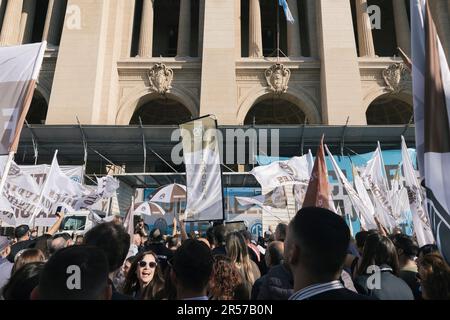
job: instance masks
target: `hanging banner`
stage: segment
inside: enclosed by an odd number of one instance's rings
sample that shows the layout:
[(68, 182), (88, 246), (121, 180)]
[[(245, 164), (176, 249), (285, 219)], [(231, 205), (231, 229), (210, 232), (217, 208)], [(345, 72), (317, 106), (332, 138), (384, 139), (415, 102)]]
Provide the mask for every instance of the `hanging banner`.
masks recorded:
[(210, 116), (208, 116), (180, 125), (186, 171), (187, 185), (187, 204), (184, 218), (188, 221), (201, 221), (224, 220), (223, 188), (222, 183), (221, 161), (217, 133), (217, 122)]

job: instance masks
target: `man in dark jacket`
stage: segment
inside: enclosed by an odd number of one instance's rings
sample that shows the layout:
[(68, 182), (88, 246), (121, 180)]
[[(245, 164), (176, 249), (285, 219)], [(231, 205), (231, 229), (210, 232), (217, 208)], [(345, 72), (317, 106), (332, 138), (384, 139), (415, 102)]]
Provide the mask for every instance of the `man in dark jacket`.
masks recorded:
[[(373, 274), (368, 274), (357, 277), (354, 283), (357, 290), (361, 294), (381, 300), (414, 300), (414, 296), (412, 291), (406, 282), (393, 274), (392, 268), (387, 265), (381, 265), (378, 270), (374, 270)], [(371, 288), (372, 285), (375, 288)]]
[(293, 276), (287, 264), (283, 263), (278, 265), (271, 268), (266, 276), (264, 276), (263, 281), (260, 288), (257, 296), (257, 300), (288, 300), (290, 296), (294, 293), (294, 281)]
[(253, 287), (252, 294), (252, 300), (287, 300), (294, 292), (294, 281), (288, 265), (283, 263), (284, 257), (284, 243), (279, 241), (274, 241), (267, 247), (266, 254), (266, 262), (270, 269), (266, 275), (256, 281)]

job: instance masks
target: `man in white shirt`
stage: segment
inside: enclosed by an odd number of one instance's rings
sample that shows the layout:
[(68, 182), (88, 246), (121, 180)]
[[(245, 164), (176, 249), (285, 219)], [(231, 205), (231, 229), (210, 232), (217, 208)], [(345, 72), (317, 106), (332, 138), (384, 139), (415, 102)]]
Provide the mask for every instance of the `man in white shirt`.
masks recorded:
[(340, 279), (343, 268), (348, 246), (350, 242), (350, 232), (348, 226), (342, 218), (331, 211), (321, 208), (304, 208), (297, 213), (289, 226), (285, 246), (287, 259), (294, 277), (294, 293), (289, 300), (365, 300), (368, 299), (345, 288)]

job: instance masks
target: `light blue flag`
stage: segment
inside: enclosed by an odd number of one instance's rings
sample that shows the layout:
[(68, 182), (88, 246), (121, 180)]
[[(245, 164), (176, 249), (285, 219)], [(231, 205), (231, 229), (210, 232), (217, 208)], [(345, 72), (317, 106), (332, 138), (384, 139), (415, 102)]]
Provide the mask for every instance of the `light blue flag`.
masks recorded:
[(294, 19), (292, 14), (289, 8), (288, 4), (286, 0), (279, 0), (279, 5), (283, 7), (285, 13), (286, 19), (287, 21), (291, 23), (295, 23), (295, 19)]

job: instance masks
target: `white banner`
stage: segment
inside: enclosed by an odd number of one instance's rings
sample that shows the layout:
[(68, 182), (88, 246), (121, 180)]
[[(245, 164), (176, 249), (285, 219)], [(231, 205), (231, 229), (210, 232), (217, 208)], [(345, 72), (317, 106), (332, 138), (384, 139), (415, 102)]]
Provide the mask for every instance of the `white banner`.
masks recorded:
[(217, 125), (215, 120), (211, 117), (205, 117), (184, 124), (180, 126), (183, 146), (184, 160), (186, 168), (187, 184), (187, 204), (185, 214), (186, 221), (203, 221), (224, 220), (223, 196), (221, 162), (217, 134)]

